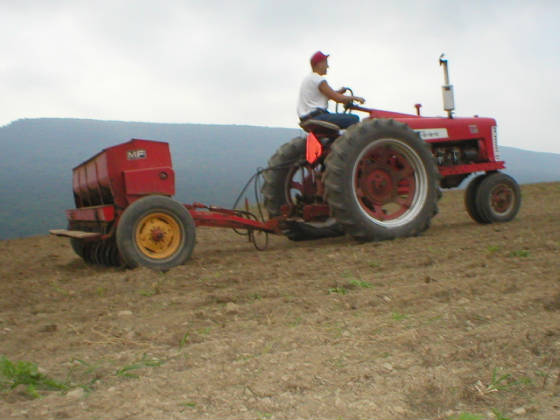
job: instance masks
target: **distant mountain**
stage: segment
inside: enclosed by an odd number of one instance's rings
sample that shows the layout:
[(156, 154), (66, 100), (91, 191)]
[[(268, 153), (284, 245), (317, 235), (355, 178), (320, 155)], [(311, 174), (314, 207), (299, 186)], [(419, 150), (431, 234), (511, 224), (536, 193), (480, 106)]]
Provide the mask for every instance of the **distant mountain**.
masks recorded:
[[(266, 166), (269, 157), (279, 146), (302, 133), (299, 129), (222, 125), (176, 124), (125, 122), (71, 119), (23, 119), (0, 128), (0, 240), (46, 233), (49, 228), (66, 226), (64, 210), (74, 206), (71, 185), (71, 169), (104, 148), (135, 138), (165, 141), (170, 143), (173, 163), (176, 174), (176, 199), (187, 204), (194, 201), (230, 207), (241, 189), (258, 168)], [(507, 172), (521, 183), (560, 181), (560, 155), (534, 152), (502, 146), (499, 150), (507, 164)]]

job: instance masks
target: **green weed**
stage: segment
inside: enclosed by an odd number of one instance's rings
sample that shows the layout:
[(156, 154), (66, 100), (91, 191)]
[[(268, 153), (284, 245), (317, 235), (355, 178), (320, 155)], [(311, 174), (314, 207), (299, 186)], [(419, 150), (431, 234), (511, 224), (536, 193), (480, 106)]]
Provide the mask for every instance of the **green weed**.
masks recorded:
[(287, 324), (291, 327), (296, 327), (300, 325), (302, 323), (303, 319), (301, 316), (298, 316), (292, 321)]
[(211, 331), (211, 327), (206, 327), (198, 330), (198, 333), (203, 336), (205, 336), (209, 335)]
[(10, 389), (14, 389), (19, 385), (25, 385), (26, 393), (33, 398), (39, 398), (38, 390), (68, 390), (70, 387), (67, 383), (59, 382), (39, 372), (36, 364), (24, 361), (12, 362), (4, 356), (0, 356), (0, 390)]
[(408, 318), (408, 315), (397, 312), (393, 312), (392, 315), (391, 314), (393, 320), (397, 321), (401, 321)]
[(497, 420), (512, 420), (507, 417), (504, 416), (500, 411), (496, 409), (492, 409), (492, 411), (496, 419)]
[(527, 250), (515, 250), (517, 251), (513, 251), (508, 255), (511, 257), (521, 258), (525, 258), (530, 256), (530, 252)]
[(363, 288), (371, 288), (372, 286), (373, 285), (369, 282), (353, 278), (350, 282), (351, 285), (356, 287)]
[(490, 254), (492, 254), (497, 252), (501, 250), (501, 246), (497, 245), (489, 245), (487, 249)]
[(188, 332), (186, 332), (181, 339), (179, 344), (179, 348), (182, 349), (186, 344), (188, 342), (190, 333)]
[(337, 294), (346, 295), (348, 292), (349, 291), (345, 288), (341, 286), (336, 286), (338, 287), (333, 287), (328, 289), (328, 293), (331, 294)]
[(476, 414), (466, 412), (462, 412), (464, 413), (460, 413), (457, 417), (452, 417), (452, 420), (483, 420), (484, 418), (483, 416)]
[(136, 370), (148, 367), (158, 367), (165, 363), (163, 360), (156, 358), (151, 358), (144, 354), (141, 359), (116, 371), (116, 375), (131, 378), (138, 378), (139, 376), (129, 372)]
[(511, 374), (507, 373), (499, 373), (498, 368), (494, 368), (492, 374), (491, 383), (487, 386), (488, 391), (509, 391), (513, 387), (523, 385), (528, 385), (532, 384), (532, 380), (530, 378), (524, 377), (516, 381)]
[(253, 301), (262, 300), (262, 296), (258, 293), (254, 293), (249, 296), (249, 298)]

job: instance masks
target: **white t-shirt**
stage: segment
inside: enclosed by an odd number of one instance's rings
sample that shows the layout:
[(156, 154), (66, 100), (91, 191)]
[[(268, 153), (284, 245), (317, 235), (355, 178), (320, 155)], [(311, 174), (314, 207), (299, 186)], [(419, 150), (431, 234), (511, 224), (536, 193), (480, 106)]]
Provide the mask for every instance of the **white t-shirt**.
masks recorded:
[(326, 80), (325, 76), (312, 72), (303, 79), (300, 89), (297, 111), (298, 116), (301, 117), (313, 111), (317, 108), (327, 109), (328, 99), (319, 89), (319, 85)]

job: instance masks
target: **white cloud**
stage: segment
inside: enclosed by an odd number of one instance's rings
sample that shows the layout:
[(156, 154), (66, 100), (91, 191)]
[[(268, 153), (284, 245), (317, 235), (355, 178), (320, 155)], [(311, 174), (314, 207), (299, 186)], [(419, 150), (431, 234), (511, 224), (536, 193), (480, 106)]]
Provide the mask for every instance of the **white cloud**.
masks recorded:
[(168, 122), (225, 123), (296, 127), (295, 103), (300, 80), (308, 70), (308, 57), (319, 48), (331, 54), (329, 80), (334, 87), (349, 85), (373, 107), (413, 113), (413, 103), (422, 102), (424, 115), (442, 115), (441, 94), (442, 74), (437, 61), (440, 52), (448, 53), (451, 77), (456, 93), (457, 114), (491, 116), (499, 120), (501, 144), (560, 153), (560, 145), (551, 130), (559, 103), (557, 80), (560, 68), (558, 19), (560, 7), (557, 1), (514, 2), (403, 1), (399, 2), (329, 1), (184, 1), (33, 1), (11, 2), (0, 0), (0, 46), (5, 57), (0, 64), (1, 113), (0, 125), (23, 117), (69, 117)]

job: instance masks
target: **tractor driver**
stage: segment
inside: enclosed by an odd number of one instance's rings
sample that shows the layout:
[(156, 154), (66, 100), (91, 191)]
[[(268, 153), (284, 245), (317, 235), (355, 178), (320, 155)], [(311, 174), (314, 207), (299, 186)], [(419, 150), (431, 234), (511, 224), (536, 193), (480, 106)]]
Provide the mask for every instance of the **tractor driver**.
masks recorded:
[(329, 66), (327, 61), (329, 56), (317, 51), (311, 58), (310, 62), (312, 70), (304, 79), (301, 85), (300, 90), (297, 111), (301, 123), (310, 118), (334, 123), (342, 129), (344, 129), (358, 122), (359, 118), (357, 115), (344, 113), (329, 113), (327, 109), (329, 99), (341, 104), (349, 104), (354, 101), (364, 104), (365, 99), (356, 96), (344, 95), (348, 88), (343, 87), (336, 91), (331, 88), (325, 78)]

